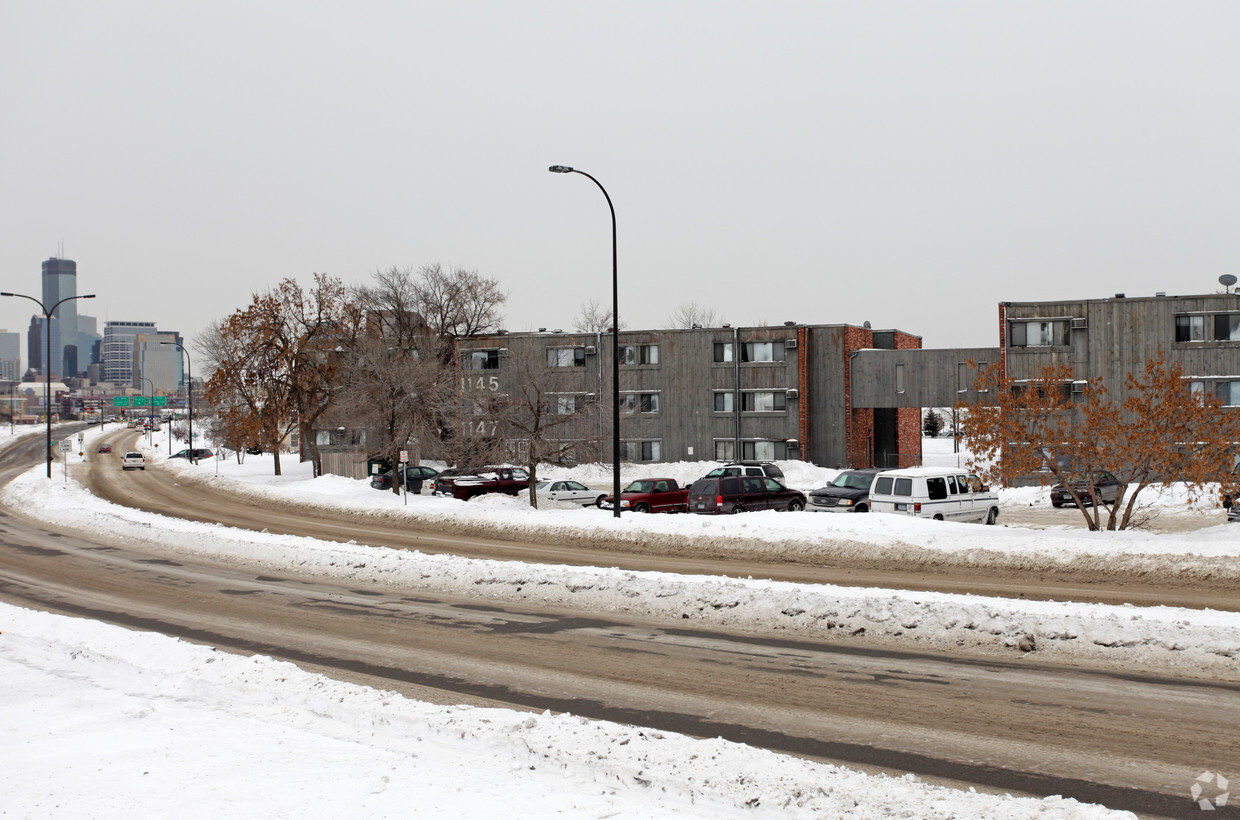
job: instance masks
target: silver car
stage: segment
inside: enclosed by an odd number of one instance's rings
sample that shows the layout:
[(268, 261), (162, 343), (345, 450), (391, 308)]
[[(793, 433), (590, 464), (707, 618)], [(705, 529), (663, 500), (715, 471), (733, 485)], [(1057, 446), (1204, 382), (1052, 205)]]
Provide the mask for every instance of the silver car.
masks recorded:
[(558, 480), (556, 481), (539, 481), (536, 485), (537, 495), (541, 498), (548, 498), (552, 500), (580, 504), (584, 506), (596, 506), (601, 507), (603, 499), (607, 497), (607, 493), (592, 489), (577, 481), (571, 480)]

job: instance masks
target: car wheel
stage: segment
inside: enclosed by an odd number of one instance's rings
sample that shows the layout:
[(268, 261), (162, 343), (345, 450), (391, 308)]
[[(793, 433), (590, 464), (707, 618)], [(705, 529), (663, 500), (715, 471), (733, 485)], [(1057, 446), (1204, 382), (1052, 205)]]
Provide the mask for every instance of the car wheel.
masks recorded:
[(942, 515), (937, 515), (937, 514), (933, 516), (933, 520), (938, 521), (943, 521), (944, 519)]
[(138, 468), (143, 471), (145, 470), (145, 466)]
[(858, 513), (865, 513), (869, 511), (868, 505), (863, 504), (856, 507), (854, 511)]
[(633, 508), (633, 512), (640, 513), (648, 513), (650, 510), (649, 505), (645, 503), (637, 503)]
[(732, 507), (731, 514), (737, 514), (745, 512), (744, 505), (737, 504)]
[(998, 512), (996, 508), (991, 508), (988, 513), (986, 521), (986, 525), (994, 525), (997, 520)]
[(1052, 500), (1052, 506), (1055, 508), (1062, 508), (1064, 505), (1064, 503), (1059, 501)]
[(604, 499), (607, 497), (604, 495), (600, 495), (594, 502), (594, 506), (601, 509), (604, 505)]
[(796, 512), (800, 511), (804, 509), (804, 505), (801, 501), (793, 499), (787, 507), (788, 511)]

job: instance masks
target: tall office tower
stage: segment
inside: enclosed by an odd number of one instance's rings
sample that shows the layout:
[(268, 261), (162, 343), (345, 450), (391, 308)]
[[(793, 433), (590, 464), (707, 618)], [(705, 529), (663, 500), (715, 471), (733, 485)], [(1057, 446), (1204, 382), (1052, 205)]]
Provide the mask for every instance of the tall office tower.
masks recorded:
[[(134, 336), (133, 353), (133, 366), (134, 380), (133, 387), (142, 390), (152, 389), (156, 391), (175, 392), (183, 381), (182, 356), (181, 350), (164, 343), (172, 343), (181, 344), (181, 336), (175, 333), (141, 333)], [(149, 379), (150, 383), (140, 380), (143, 378)]]
[(7, 381), (15, 381), (19, 379), (21, 374), (20, 365), (20, 334), (16, 332), (11, 333), (5, 330), (0, 330), (0, 380)]
[[(76, 300), (69, 300), (55, 308), (51, 331), (51, 343), (45, 363), (54, 375), (59, 375), (62, 379), (78, 376), (78, 324)], [(53, 257), (42, 263), (42, 290), (44, 306), (51, 311), (60, 301), (77, 295), (76, 280), (76, 262)]]
[(133, 356), (135, 336), (139, 334), (154, 334), (159, 333), (154, 322), (106, 322), (103, 335), (102, 356), (102, 380), (118, 385), (132, 386), (134, 379)]
[(33, 315), (27, 334), (28, 342), (27, 350), (28, 354), (27, 367), (43, 375), (46, 356), (44, 350), (46, 336), (44, 326), (45, 319), (39, 315)]
[(97, 352), (101, 338), (97, 330), (97, 317), (78, 315), (77, 347), (78, 363), (78, 372), (85, 372), (90, 365), (98, 362)]

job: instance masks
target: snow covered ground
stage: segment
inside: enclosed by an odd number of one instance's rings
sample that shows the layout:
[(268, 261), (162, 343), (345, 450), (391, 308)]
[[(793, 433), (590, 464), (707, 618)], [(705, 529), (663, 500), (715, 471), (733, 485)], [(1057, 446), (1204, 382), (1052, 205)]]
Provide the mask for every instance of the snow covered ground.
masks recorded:
[[(430, 705), (321, 678), (267, 658), (241, 658), (157, 636), (6, 607), (0, 609), (0, 676), (13, 694), (0, 706), (0, 761), (6, 766), (0, 805), (19, 816), (128, 817), (172, 806), (193, 818), (232, 808), (250, 816), (406, 816), (415, 805), (430, 815), (689, 817), (753, 816), (1078, 817), (1111, 816), (1100, 809), (1058, 799), (1036, 800), (955, 792), (900, 778), (877, 778), (739, 746), (560, 716)], [(462, 559), (242, 531), (162, 518), (95, 500), (75, 483), (71, 475), (32, 470), (4, 489), (4, 502), (74, 526), (290, 570), (517, 600), (561, 601), (602, 610), (645, 612), (735, 629), (778, 629), (836, 638), (856, 629), (921, 648), (965, 643), (1018, 656), (1024, 651), (1235, 677), (1240, 651), (1240, 615), (1189, 609), (1113, 607), (834, 587)], [(455, 524), (499, 535), (530, 534), (716, 550), (740, 542), (749, 550), (927, 550), (965, 561), (1027, 562), (1091, 560), (1236, 573), (1240, 562), (1238, 539), (1222, 524), (1175, 536), (988, 527), (875, 516), (758, 513), (718, 519), (693, 516), (628, 516), (617, 521), (606, 511), (565, 507), (532, 511), (521, 499), (487, 498), (467, 503), (424, 496), (403, 499), (339, 477), (314, 478), (288, 458), (277, 480), (267, 458), (247, 456), (245, 462), (169, 463), (180, 481), (226, 481), (244, 492), (275, 495), (302, 503)], [(789, 465), (789, 484), (807, 489), (824, 484), (835, 471)], [(1045, 489), (1004, 492), (1004, 505), (1037, 504)], [(698, 465), (663, 465), (660, 474), (691, 480), (704, 470)], [(577, 470), (576, 478), (605, 487), (610, 475)], [(1154, 504), (1184, 507), (1172, 491)]]

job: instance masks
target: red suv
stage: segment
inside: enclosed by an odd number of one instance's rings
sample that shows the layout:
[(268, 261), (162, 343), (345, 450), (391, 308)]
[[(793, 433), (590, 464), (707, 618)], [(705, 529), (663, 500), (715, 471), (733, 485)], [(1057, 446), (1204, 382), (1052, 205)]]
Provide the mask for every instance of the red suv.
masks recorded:
[(704, 514), (726, 514), (769, 509), (795, 511), (804, 510), (807, 497), (799, 491), (788, 488), (775, 479), (764, 476), (726, 476), (702, 478), (694, 482), (689, 491), (689, 512)]

